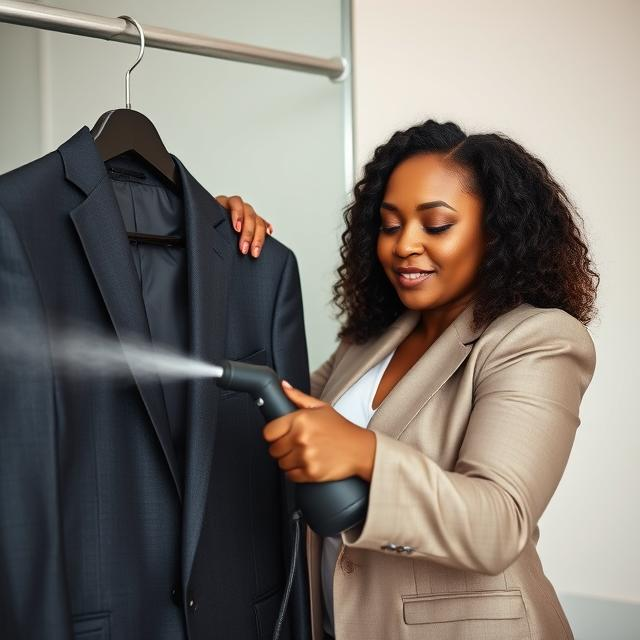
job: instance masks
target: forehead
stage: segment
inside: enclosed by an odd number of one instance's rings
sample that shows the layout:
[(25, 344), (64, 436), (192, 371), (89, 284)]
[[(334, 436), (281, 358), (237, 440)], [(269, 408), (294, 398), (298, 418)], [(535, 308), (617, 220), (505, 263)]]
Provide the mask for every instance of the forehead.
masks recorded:
[(387, 182), (384, 199), (411, 203), (415, 200), (421, 202), (432, 200), (443, 200), (456, 207), (452, 200), (459, 202), (470, 195), (464, 190), (463, 182), (465, 178), (464, 170), (451, 162), (446, 160), (444, 154), (429, 153), (416, 155), (402, 161), (393, 170)]

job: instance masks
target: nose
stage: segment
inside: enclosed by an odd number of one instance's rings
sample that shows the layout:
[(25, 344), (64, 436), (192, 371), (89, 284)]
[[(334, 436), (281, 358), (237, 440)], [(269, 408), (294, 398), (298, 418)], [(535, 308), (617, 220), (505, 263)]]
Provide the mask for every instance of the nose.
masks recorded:
[(423, 243), (423, 235), (420, 231), (420, 225), (410, 223), (404, 226), (400, 233), (396, 235), (396, 242), (393, 249), (394, 253), (399, 257), (406, 257), (423, 253), (425, 249)]

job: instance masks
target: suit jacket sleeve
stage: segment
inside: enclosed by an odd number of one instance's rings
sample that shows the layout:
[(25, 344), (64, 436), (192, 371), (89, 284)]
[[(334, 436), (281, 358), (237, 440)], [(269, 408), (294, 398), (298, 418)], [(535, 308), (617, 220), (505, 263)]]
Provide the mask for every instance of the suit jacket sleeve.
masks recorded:
[[(0, 490), (0, 635), (8, 638), (66, 640), (71, 638), (70, 610), (65, 585), (58, 488), (53, 377), (43, 308), (26, 253), (10, 218), (0, 206), (0, 338)], [(17, 358), (1, 348), (16, 339), (24, 340), (29, 350), (29, 360)], [(15, 325), (21, 327), (17, 338)]]
[[(297, 263), (294, 253), (288, 252), (276, 298), (272, 340), (274, 367), (280, 378), (288, 380), (292, 385), (307, 393), (309, 388), (309, 373), (302, 298)], [(311, 638), (310, 616), (308, 595), (306, 561), (304, 540), (301, 533), (305, 530), (301, 521), (295, 575), (288, 607), (288, 616), (292, 640), (306, 640)], [(283, 537), (283, 549), (288, 573), (295, 537), (295, 531), (291, 517), (296, 508), (294, 486), (281, 472), (283, 531), (287, 533)]]
[(382, 545), (390, 542), (415, 548), (413, 557), (424, 558), (452, 567), (490, 574), (500, 573), (514, 561), (525, 545), (556, 488), (566, 465), (579, 422), (579, 404), (593, 374), (595, 359), (593, 341), (581, 323), (560, 310), (545, 310), (524, 320), (504, 336), (476, 368), (474, 404), (454, 471), (444, 470), (428, 457), (411, 446), (383, 434), (376, 433), (377, 442), (367, 518), (363, 525), (342, 534), (345, 545), (380, 551)]

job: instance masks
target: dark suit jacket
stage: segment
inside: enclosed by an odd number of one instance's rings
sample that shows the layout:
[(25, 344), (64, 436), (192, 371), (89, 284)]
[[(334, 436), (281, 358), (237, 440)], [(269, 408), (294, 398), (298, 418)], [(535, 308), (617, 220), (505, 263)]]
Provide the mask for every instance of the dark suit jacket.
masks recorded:
[[(54, 152), (0, 177), (0, 307), (4, 314), (22, 309), (41, 332), (29, 338), (41, 361), (27, 371), (0, 357), (0, 634), (1, 638), (154, 640), (219, 638), (270, 639), (287, 575), (293, 531), (288, 519), (293, 510), (292, 488), (268, 453), (261, 432), (264, 420), (247, 394), (219, 390), (210, 379), (188, 382), (185, 472), (180, 474), (159, 382), (133, 375), (126, 382), (90, 377), (72, 379), (50, 359), (50, 329), (53, 318), (67, 318), (118, 336), (134, 333), (150, 340), (140, 288), (123, 222), (107, 172), (86, 126)], [(270, 365), (299, 388), (308, 389), (308, 365), (297, 264), (293, 253), (273, 238), (267, 239), (259, 262), (241, 254), (226, 212), (175, 157), (179, 171), (186, 224), (190, 345), (193, 355), (207, 362), (225, 358)], [(306, 580), (299, 572), (281, 638), (308, 638)]]

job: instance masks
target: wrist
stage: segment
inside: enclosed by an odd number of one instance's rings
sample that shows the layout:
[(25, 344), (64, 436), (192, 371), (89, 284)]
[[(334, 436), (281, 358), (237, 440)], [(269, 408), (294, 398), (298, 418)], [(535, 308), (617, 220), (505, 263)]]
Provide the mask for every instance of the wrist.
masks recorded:
[(366, 429), (362, 429), (360, 442), (356, 452), (356, 460), (355, 471), (356, 475), (360, 477), (367, 482), (371, 482), (374, 464), (376, 447), (376, 441), (375, 432)]

